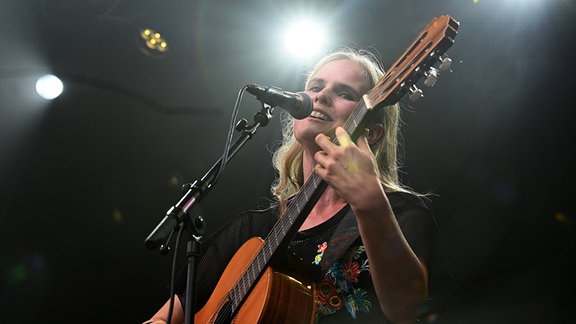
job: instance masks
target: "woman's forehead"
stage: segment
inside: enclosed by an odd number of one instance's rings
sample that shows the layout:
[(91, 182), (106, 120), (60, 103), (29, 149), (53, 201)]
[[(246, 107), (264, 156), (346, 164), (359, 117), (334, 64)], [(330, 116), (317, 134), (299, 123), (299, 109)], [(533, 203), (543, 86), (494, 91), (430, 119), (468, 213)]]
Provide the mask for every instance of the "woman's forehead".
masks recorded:
[(360, 89), (369, 86), (369, 80), (365, 71), (360, 64), (348, 59), (341, 59), (339, 60), (331, 61), (318, 68), (313, 75), (311, 75), (310, 81), (314, 80), (329, 81), (335, 81), (353, 86)]

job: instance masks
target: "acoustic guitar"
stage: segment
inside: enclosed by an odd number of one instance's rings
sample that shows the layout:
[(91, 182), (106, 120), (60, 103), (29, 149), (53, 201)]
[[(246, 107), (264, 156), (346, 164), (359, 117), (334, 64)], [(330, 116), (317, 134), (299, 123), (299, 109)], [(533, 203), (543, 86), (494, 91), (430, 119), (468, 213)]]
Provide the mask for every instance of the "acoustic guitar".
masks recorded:
[[(312, 323), (315, 317), (314, 284), (311, 280), (297, 274), (277, 270), (270, 265), (272, 258), (286, 250), (288, 244), (319, 198), (327, 185), (317, 174), (313, 173), (294, 197), (287, 209), (286, 213), (282, 215), (264, 240), (258, 237), (251, 238), (237, 251), (227, 266), (207, 303), (195, 314), (194, 321), (198, 323)], [(365, 116), (376, 110), (396, 103), (407, 94), (413, 99), (422, 98), (422, 94), (415, 83), (425, 76), (424, 83), (430, 86), (434, 85), (439, 72), (449, 69), (450, 59), (442, 57), (452, 45), (460, 23), (448, 15), (444, 15), (431, 20), (413, 42), (389, 69), (378, 82), (358, 103), (356, 108), (343, 126), (355, 141), (360, 134)]]

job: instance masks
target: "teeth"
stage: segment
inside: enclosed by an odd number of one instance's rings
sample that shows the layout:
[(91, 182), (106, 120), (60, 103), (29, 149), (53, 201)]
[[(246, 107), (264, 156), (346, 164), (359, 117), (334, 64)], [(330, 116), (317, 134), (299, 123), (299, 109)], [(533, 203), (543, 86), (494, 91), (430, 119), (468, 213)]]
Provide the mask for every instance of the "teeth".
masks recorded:
[(323, 120), (327, 120), (330, 118), (324, 114), (318, 111), (313, 111), (310, 115), (310, 116)]

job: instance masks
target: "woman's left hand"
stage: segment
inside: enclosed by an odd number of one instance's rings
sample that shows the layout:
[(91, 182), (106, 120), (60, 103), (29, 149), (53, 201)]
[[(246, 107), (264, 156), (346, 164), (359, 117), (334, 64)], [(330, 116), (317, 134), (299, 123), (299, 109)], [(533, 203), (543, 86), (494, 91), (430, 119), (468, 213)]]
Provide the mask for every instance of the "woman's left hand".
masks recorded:
[(314, 157), (316, 162), (315, 170), (317, 174), (339, 193), (342, 197), (352, 205), (357, 204), (365, 204), (375, 198), (371, 193), (378, 195), (383, 194), (378, 175), (378, 169), (372, 152), (370, 148), (365, 135), (361, 135), (358, 139), (357, 144), (352, 141), (348, 133), (342, 127), (338, 127), (335, 131), (336, 136), (340, 145), (335, 145), (328, 136), (321, 134), (315, 138), (316, 143), (320, 146), (321, 150), (315, 153)]

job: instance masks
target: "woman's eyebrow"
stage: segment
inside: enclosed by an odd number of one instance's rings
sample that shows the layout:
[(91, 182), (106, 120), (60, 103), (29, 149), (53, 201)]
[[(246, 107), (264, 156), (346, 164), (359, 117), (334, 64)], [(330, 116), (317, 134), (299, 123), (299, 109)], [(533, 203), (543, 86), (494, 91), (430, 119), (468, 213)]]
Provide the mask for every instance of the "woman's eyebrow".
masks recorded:
[(315, 83), (316, 84), (320, 83), (324, 83), (324, 79), (320, 78), (313, 78), (309, 80), (308, 83), (309, 84)]

